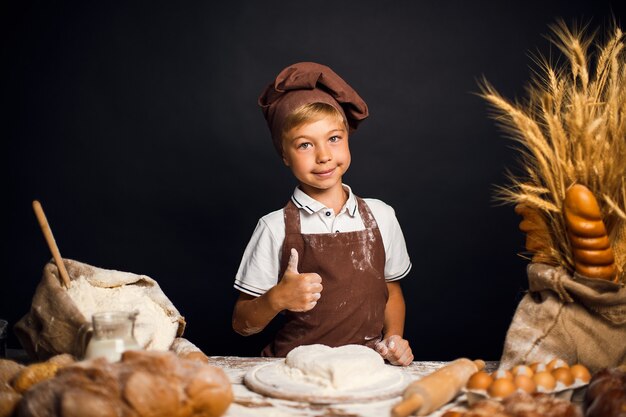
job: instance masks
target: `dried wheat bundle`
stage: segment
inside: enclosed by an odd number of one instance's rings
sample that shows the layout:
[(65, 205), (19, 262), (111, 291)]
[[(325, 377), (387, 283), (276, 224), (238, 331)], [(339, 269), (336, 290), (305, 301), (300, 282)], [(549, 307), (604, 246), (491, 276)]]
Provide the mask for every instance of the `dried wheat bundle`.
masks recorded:
[(497, 198), (505, 203), (522, 204), (537, 209), (542, 215), (548, 229), (540, 256), (545, 262), (565, 267), (571, 273), (574, 269), (572, 256), (563, 214), (563, 203), (567, 189), (574, 184), (582, 184), (591, 190), (598, 201), (614, 252), (619, 279), (626, 282), (626, 124), (626, 57), (623, 32), (615, 25), (609, 32), (605, 43), (597, 45), (597, 55), (588, 53), (595, 35), (585, 35), (584, 30), (570, 30), (564, 22), (560, 21), (551, 26), (552, 35), (549, 39), (566, 57), (566, 63), (556, 68), (547, 59), (540, 56), (536, 58), (539, 68), (528, 89), (528, 99), (522, 103), (505, 100), (486, 79), (481, 82), (481, 96), (488, 101), (495, 113), (495, 118), (519, 145), (523, 175), (508, 173), (509, 185), (498, 187)]

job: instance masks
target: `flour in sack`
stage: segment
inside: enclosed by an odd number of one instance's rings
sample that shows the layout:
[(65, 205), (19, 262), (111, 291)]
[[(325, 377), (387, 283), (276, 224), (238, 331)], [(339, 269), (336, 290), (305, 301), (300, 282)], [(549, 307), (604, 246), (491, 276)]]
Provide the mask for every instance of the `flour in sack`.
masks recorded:
[[(168, 350), (176, 335), (179, 324), (176, 318), (169, 317), (164, 309), (148, 296), (144, 287), (132, 284), (113, 287), (100, 287), (92, 285), (83, 275), (72, 281), (70, 287), (67, 292), (86, 319), (90, 321), (93, 314), (106, 311), (118, 311), (139, 312), (135, 322), (134, 337), (140, 345), (149, 350)], [(99, 282), (93, 276), (92, 281)], [(100, 274), (107, 273), (100, 270)]]

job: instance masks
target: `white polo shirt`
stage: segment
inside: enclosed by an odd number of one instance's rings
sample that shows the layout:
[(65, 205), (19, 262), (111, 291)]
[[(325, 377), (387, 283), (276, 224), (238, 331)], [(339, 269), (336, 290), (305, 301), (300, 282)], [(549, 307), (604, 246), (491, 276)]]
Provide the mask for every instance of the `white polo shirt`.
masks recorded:
[[(261, 296), (278, 282), (283, 241), (285, 237), (285, 226), (283, 208), (266, 215), (260, 219), (244, 252), (235, 280), (234, 287), (242, 292), (255, 296)], [(364, 225), (357, 207), (358, 203), (350, 187), (344, 184), (344, 188), (348, 191), (349, 195), (346, 203), (338, 213), (312, 198), (296, 187), (291, 199), (300, 210), (301, 233), (306, 234), (345, 232), (364, 230)], [(412, 266), (408, 254), (403, 234), (392, 207), (379, 200), (366, 198), (365, 200), (377, 223), (381, 234), (385, 251), (385, 263), (384, 274), (387, 282), (399, 280), (408, 274)]]

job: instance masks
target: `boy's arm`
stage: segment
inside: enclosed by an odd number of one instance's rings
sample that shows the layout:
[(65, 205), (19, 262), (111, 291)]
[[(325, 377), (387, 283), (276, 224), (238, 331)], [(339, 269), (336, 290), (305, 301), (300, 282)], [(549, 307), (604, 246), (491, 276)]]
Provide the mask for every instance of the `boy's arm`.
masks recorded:
[(297, 269), (298, 261), (298, 252), (292, 248), (287, 268), (280, 282), (258, 298), (244, 293), (241, 293), (235, 305), (232, 322), (233, 329), (238, 333), (244, 336), (255, 334), (263, 330), (280, 311), (287, 310), (298, 312), (304, 312), (313, 309), (321, 296), (322, 289), (321, 278), (317, 273), (306, 273), (300, 274)]
[(389, 293), (389, 297), (385, 308), (385, 312), (383, 332), (383, 340), (377, 344), (376, 348), (379, 353), (392, 364), (405, 366), (410, 364), (414, 358), (411, 349), (407, 340), (403, 339), (403, 334), (406, 309), (401, 287), (399, 282), (387, 282), (387, 286)]
[(406, 308), (400, 283), (396, 281), (397, 282), (390, 282), (386, 283), (389, 295), (385, 310), (384, 325), (384, 340), (393, 335), (398, 335), (402, 337), (404, 329), (405, 317)]
[(269, 323), (281, 310), (272, 299), (272, 293), (276, 287), (274, 287), (259, 297), (255, 297), (245, 293), (240, 293), (239, 297), (235, 304), (232, 321), (232, 326), (234, 331), (244, 336), (255, 334), (264, 329)]

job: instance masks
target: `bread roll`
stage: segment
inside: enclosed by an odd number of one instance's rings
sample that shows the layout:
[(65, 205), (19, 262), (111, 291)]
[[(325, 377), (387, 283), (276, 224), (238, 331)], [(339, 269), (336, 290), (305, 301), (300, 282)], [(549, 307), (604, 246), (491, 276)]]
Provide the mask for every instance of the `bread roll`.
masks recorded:
[(76, 358), (72, 355), (67, 353), (62, 353), (64, 354), (60, 354), (53, 356), (46, 361), (57, 365), (61, 368), (67, 366), (68, 366), (76, 362)]
[(14, 361), (7, 359), (0, 359), (0, 385), (10, 382), (25, 366), (18, 363)]
[(23, 393), (35, 384), (53, 377), (59, 369), (59, 366), (53, 363), (45, 362), (28, 365), (23, 369), (12, 379), (12, 387), (19, 393)]
[(615, 280), (617, 271), (614, 256), (603, 220), (601, 211), (596, 199), (591, 191), (586, 187), (580, 184), (575, 184), (567, 190), (564, 205), (565, 220), (571, 245), (573, 259), (576, 272), (586, 277), (609, 280)]
[[(220, 416), (229, 406), (233, 399), (228, 378), (223, 372), (217, 374), (207, 367), (201, 369), (189, 382), (184, 390), (190, 399), (194, 417), (213, 417)], [(230, 387), (228, 391), (223, 388), (226, 386)]]
[(178, 357), (185, 359), (198, 361), (206, 363), (209, 363), (209, 359), (203, 352), (199, 351), (192, 351), (194, 352), (181, 353)]
[(526, 234), (526, 240), (525, 244), (526, 250), (532, 253), (532, 262), (552, 264), (554, 260), (550, 255), (551, 239), (552, 239), (545, 221), (541, 213), (538, 209), (519, 203), (515, 208), (515, 212), (524, 217), (519, 226), (520, 230)]
[(14, 412), (17, 405), (22, 397), (21, 395), (12, 390), (10, 391), (0, 391), (0, 417), (7, 417), (12, 416)]

